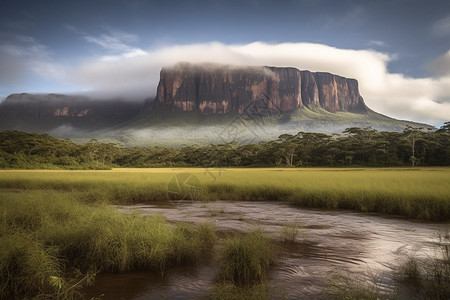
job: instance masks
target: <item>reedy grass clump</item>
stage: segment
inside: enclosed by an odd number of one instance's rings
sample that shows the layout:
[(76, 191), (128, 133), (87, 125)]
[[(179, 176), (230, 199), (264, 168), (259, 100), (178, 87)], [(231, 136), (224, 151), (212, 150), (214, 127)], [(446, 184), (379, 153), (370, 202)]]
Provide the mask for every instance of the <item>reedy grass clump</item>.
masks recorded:
[(274, 244), (261, 230), (257, 229), (243, 235), (237, 235), (226, 238), (219, 247), (217, 260), (218, 266), (218, 277), (219, 281), (239, 286), (247, 286), (264, 283), (268, 276), (271, 267), (274, 263), (276, 253)]
[(50, 280), (51, 276), (59, 277), (62, 273), (62, 262), (58, 257), (56, 248), (47, 246), (41, 241), (35, 239), (27, 233), (19, 232), (13, 232), (9, 233), (3, 233), (0, 237), (0, 299), (13, 299), (22, 296), (29, 296), (38, 294), (42, 292), (53, 293), (57, 291), (51, 286)]
[(292, 222), (294, 223), (287, 223), (283, 225), (279, 234), (279, 240), (284, 243), (294, 243), (299, 235), (304, 238), (308, 235), (307, 234), (302, 228), (301, 224), (297, 222)]
[(326, 292), (328, 297), (332, 299), (341, 300), (378, 300), (389, 299), (393, 298), (392, 295), (383, 294), (379, 286), (375, 283), (366, 282), (359, 278), (355, 276), (350, 276), (340, 273), (332, 273), (328, 279), (328, 287)]
[(200, 258), (203, 251), (210, 249), (215, 240), (215, 230), (210, 224), (201, 224), (195, 227), (185, 224), (168, 225), (160, 214), (145, 218), (136, 214), (126, 215), (100, 202), (89, 205), (77, 200), (82, 192), (70, 193), (54, 191), (34, 191), (16, 192), (0, 191), (0, 298), (4, 299), (30, 297), (38, 295), (60, 295), (62, 286), (67, 286), (64, 281), (58, 281), (63, 277), (69, 267), (77, 268), (84, 272), (99, 271), (108, 271), (155, 270), (162, 273), (170, 265), (194, 262)]
[(396, 279), (400, 287), (406, 287), (407, 291), (414, 295), (420, 299), (450, 299), (450, 229), (438, 233), (439, 242), (435, 244), (435, 248), (438, 252), (438, 256), (433, 258), (428, 258), (422, 259), (412, 256), (408, 256), (397, 265)]
[(439, 242), (435, 243), (435, 248), (438, 252), (436, 257), (420, 258), (414, 255), (408, 255), (404, 257), (400, 257), (397, 263), (392, 266), (395, 271), (393, 275), (396, 283), (395, 290), (388, 293), (382, 289), (375, 279), (369, 282), (355, 276), (351, 276), (340, 273), (332, 273), (329, 279), (327, 293), (328, 296), (334, 299), (408, 299), (450, 299), (450, 230), (448, 229), (438, 234)]

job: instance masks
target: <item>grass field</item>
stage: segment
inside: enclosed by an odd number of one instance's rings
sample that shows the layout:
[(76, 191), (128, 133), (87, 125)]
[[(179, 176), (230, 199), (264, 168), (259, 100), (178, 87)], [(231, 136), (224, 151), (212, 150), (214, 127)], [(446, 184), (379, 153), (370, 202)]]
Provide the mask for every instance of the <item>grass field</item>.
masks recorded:
[[(168, 191), (173, 191), (175, 181), (190, 178), (189, 185), (181, 185), (179, 193), (189, 198), (192, 184), (197, 191), (198, 201), (228, 200), (263, 201), (288, 201), (303, 207), (334, 209), (351, 209), (364, 212), (377, 212), (427, 220), (448, 222), (450, 218), (450, 168), (392, 169), (237, 169), (209, 170), (198, 168), (176, 168), (172, 169), (117, 169), (105, 171), (0, 170), (0, 299), (21, 298), (38, 296), (42, 298), (79, 298), (76, 289), (91, 280), (94, 272), (148, 269), (163, 273), (167, 266), (194, 262), (204, 256), (202, 251), (212, 251), (216, 238), (214, 227), (208, 224), (191, 225), (181, 224), (167, 224), (162, 216), (143, 217), (138, 215), (123, 215), (108, 204), (128, 204), (155, 201), (168, 201)], [(219, 298), (239, 292), (259, 299), (261, 295), (267, 294), (265, 283), (241, 291), (233, 282), (233, 261), (245, 259), (251, 267), (264, 263), (269, 252), (254, 251), (264, 249), (261, 245), (256, 249), (247, 247), (246, 238), (238, 238), (222, 242), (220, 261), (226, 279), (213, 291), (212, 298)], [(249, 256), (242, 256), (240, 248), (245, 249)], [(265, 273), (256, 279), (264, 278)]]
[(195, 262), (204, 256), (205, 251), (209, 251), (215, 240), (215, 232), (214, 227), (206, 223), (194, 226), (182, 223), (168, 224), (160, 214), (145, 218), (136, 214), (126, 215), (103, 203), (95, 203), (87, 204), (80, 201), (84, 194), (73, 192), (42, 190), (0, 190), (0, 299), (20, 299), (37, 297), (41, 299), (80, 299), (77, 289), (92, 279), (95, 272), (114, 271), (153, 270), (162, 274), (168, 266)]
[(16, 171), (4, 170), (0, 171), (0, 190), (57, 190), (76, 193), (83, 202), (98, 202), (122, 204), (141, 203), (152, 201), (163, 201), (168, 199), (167, 192), (169, 184), (177, 174), (185, 173), (194, 175), (198, 180), (198, 185), (202, 192), (200, 199), (205, 201), (218, 200), (251, 201), (288, 201), (301, 207), (333, 209), (350, 209), (362, 212), (376, 212), (432, 221), (450, 221), (450, 168), (351, 169), (323, 169), (319, 168), (303, 169), (247, 169), (243, 168), (225, 169), (179, 168), (167, 168), (163, 169), (115, 169), (108, 171), (49, 171), (33, 170)]

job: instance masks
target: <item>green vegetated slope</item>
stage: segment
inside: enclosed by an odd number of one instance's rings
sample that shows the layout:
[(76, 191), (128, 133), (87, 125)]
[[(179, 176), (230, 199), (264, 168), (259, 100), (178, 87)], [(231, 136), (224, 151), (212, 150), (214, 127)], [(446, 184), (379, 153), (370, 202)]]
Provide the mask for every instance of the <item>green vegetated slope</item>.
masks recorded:
[(185, 145), (194, 144), (207, 145), (213, 143), (220, 143), (236, 141), (241, 144), (272, 140), (285, 133), (294, 135), (300, 131), (331, 134), (340, 133), (348, 127), (359, 127), (363, 128), (369, 126), (380, 131), (390, 131), (401, 132), (408, 126), (427, 128), (434, 128), (428, 125), (394, 119), (369, 110), (367, 114), (360, 114), (345, 112), (332, 113), (320, 108), (311, 109), (307, 108), (296, 109), (290, 112), (269, 112), (265, 115), (246, 117), (235, 113), (206, 115), (196, 112), (190, 112), (172, 111), (167, 108), (162, 108), (156, 111), (151, 111), (141, 115), (134, 120), (127, 123), (122, 128), (107, 132), (102, 132), (103, 136), (123, 142), (131, 146), (145, 146), (150, 144), (179, 147)]
[(366, 114), (359, 114), (347, 112), (330, 112), (320, 108), (310, 109), (306, 108), (296, 110), (291, 113), (289, 120), (292, 125), (302, 126), (309, 131), (328, 133), (339, 133), (348, 127), (359, 127), (363, 128), (369, 126), (380, 131), (394, 131), (399, 132), (408, 126), (416, 127), (433, 128), (432, 126), (409, 121), (395, 119), (375, 112), (369, 109)]
[(350, 127), (365, 127), (370, 126), (375, 129), (380, 130), (401, 131), (408, 125), (415, 127), (422, 127), (433, 128), (431, 126), (414, 122), (394, 119), (375, 112), (369, 109), (367, 113), (361, 114), (346, 112), (330, 112), (320, 108), (303, 108), (283, 113), (276, 111), (267, 112), (265, 115), (257, 115), (248, 117), (235, 113), (206, 115), (194, 111), (190, 112), (174, 111), (164, 107), (155, 111), (151, 111), (138, 117), (127, 125), (132, 128), (143, 128), (156, 126), (154, 127), (158, 128), (180, 126), (211, 126), (218, 125), (225, 126), (239, 116), (246, 121), (249, 125), (264, 125), (271, 126), (286, 125), (297, 126), (298, 131), (305, 129), (313, 130), (318, 128), (323, 130), (316, 130), (313, 132), (333, 133), (337, 133), (341, 132), (341, 127), (337, 128), (334, 125)]

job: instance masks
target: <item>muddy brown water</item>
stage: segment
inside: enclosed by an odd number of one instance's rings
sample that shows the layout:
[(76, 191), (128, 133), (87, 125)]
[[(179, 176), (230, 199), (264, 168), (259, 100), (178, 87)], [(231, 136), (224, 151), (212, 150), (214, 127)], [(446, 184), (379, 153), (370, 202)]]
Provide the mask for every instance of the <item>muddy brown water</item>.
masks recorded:
[[(258, 227), (275, 238), (279, 237), (284, 225), (290, 223), (302, 225), (294, 243), (281, 244), (277, 263), (271, 275), (269, 284), (277, 294), (288, 299), (327, 299), (324, 293), (331, 273), (337, 272), (357, 278), (363, 281), (376, 282), (380, 288), (388, 292), (393, 289), (392, 273), (396, 262), (411, 254), (428, 258), (437, 254), (434, 246), (439, 231), (447, 228), (448, 224), (425, 223), (396, 218), (388, 218), (383, 216), (362, 214), (346, 211), (305, 210), (285, 203), (275, 202), (235, 202), (218, 201), (206, 203), (199, 202), (176, 205), (166, 202), (147, 205), (117, 206), (120, 211), (127, 212), (137, 211), (144, 215), (159, 213), (164, 215), (167, 221), (173, 222), (178, 221), (197, 223), (208, 221), (214, 224), (218, 232), (246, 232)], [(141, 272), (102, 274), (97, 275), (95, 286), (88, 289), (86, 294), (90, 297), (103, 295), (102, 299), (201, 299), (214, 287), (215, 268), (212, 259), (206, 259), (199, 264), (172, 268), (166, 272), (163, 278), (159, 272)]]

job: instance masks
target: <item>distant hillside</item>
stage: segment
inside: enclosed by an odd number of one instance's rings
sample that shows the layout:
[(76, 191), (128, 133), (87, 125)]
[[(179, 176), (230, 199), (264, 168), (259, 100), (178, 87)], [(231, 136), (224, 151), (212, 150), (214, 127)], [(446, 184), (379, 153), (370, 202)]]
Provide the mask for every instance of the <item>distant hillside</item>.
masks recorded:
[(380, 131), (402, 132), (408, 126), (435, 129), (432, 126), (413, 122), (397, 120), (377, 113), (370, 110), (365, 114), (358, 114), (346, 112), (338, 112), (332, 113), (319, 108), (312, 109), (302, 108), (289, 112), (246, 119), (236, 113), (206, 115), (195, 111), (188, 112), (178, 111), (172, 111), (167, 107), (143, 114), (132, 122), (123, 127), (108, 134), (108, 140), (117, 140), (127, 145), (142, 146), (151, 144), (177, 147), (192, 144), (206, 145), (213, 143), (223, 143), (235, 141), (242, 144), (273, 140), (282, 134), (296, 134), (300, 132), (313, 132), (331, 134), (335, 133), (340, 134), (347, 128), (352, 127), (364, 128), (369, 126)]
[(113, 100), (96, 100), (83, 96), (76, 96), (57, 94), (13, 94), (7, 97), (4, 101), (0, 103), (0, 129), (5, 130), (18, 130), (31, 132), (48, 133), (52, 133), (61, 136), (67, 135), (68, 138), (81, 131), (94, 131), (107, 128), (110, 129), (133, 118), (139, 113), (142, 108), (142, 103), (130, 102), (119, 99)]

